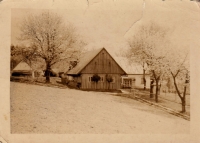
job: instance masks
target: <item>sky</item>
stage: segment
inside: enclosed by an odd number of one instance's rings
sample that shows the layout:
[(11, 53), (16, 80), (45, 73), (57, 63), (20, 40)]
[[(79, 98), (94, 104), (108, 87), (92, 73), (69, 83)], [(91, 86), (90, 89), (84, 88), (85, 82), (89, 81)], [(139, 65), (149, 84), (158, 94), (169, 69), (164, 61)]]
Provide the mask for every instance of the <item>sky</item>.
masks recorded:
[[(140, 26), (147, 24), (151, 22), (154, 22), (167, 29), (169, 33), (169, 38), (171, 42), (180, 48), (185, 48), (191, 46), (191, 41), (195, 43), (196, 41), (196, 46), (200, 45), (197, 38), (198, 36), (198, 30), (200, 30), (200, 26), (195, 22), (200, 20), (198, 13), (200, 12), (200, 6), (198, 3), (184, 0), (164, 0), (166, 1), (158, 0), (126, 0), (126, 3), (122, 0), (88, 0), (82, 1), (78, 0), (74, 1), (67, 1), (62, 4), (63, 8), (60, 4), (58, 0), (54, 2), (49, 10), (61, 15), (65, 22), (69, 22), (75, 26), (77, 31), (83, 39), (87, 44), (86, 48), (91, 49), (101, 48), (104, 47), (116, 53), (120, 53), (124, 49), (129, 48), (128, 42), (137, 31)], [(40, 8), (28, 9), (19, 8), (17, 9), (12, 9), (11, 14), (11, 44), (20, 44), (16, 37), (20, 34), (19, 26), (21, 22), (27, 15), (32, 13), (39, 14), (44, 10)], [(198, 29), (194, 31), (191, 31), (191, 27), (195, 26)]]

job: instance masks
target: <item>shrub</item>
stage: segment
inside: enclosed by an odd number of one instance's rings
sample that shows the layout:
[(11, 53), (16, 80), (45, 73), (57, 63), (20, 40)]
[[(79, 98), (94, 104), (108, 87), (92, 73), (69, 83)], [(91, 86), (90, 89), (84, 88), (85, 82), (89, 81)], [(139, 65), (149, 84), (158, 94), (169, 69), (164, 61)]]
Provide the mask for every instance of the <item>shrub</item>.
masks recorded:
[(97, 83), (101, 78), (98, 74), (94, 74), (91, 79), (92, 81)]
[(67, 85), (68, 85), (69, 88), (78, 89), (79, 89), (81, 85), (79, 85), (81, 84), (75, 81), (69, 81)]
[(112, 75), (107, 74), (106, 76), (106, 80), (109, 84), (109, 87), (108, 87), (110, 90), (110, 83), (113, 82), (113, 78)]
[(34, 70), (34, 75), (35, 77), (39, 77), (43, 76), (44, 72), (43, 74), (43, 71), (36, 70), (35, 72)]
[(61, 76), (61, 82), (64, 84), (68, 84), (69, 82), (68, 78), (63, 74)]
[(113, 79), (111, 75), (107, 74), (106, 77), (106, 81), (110, 83), (111, 82), (113, 82)]

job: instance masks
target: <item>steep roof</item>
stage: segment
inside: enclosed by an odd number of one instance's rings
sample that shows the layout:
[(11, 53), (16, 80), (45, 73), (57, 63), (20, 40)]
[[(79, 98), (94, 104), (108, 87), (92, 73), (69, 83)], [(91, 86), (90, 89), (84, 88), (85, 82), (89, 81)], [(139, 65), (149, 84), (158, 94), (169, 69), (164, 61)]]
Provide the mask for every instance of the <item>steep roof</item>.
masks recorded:
[(22, 61), (12, 70), (15, 71), (29, 71), (33, 69), (26, 63), (27, 62)]
[(103, 49), (107, 51), (114, 60), (125, 73), (125, 71), (118, 63), (108, 51), (104, 48), (100, 48), (100, 49), (93, 50), (89, 52), (88, 52), (81, 56), (80, 61), (74, 68), (67, 72), (68, 75), (75, 75), (80, 73), (84, 68), (85, 67), (100, 53)]
[(101, 48), (99, 49), (93, 50), (86, 53), (81, 56), (79, 61), (80, 61), (73, 69), (67, 72), (67, 74), (76, 75), (74, 74), (79, 74), (82, 69), (97, 55), (103, 48)]

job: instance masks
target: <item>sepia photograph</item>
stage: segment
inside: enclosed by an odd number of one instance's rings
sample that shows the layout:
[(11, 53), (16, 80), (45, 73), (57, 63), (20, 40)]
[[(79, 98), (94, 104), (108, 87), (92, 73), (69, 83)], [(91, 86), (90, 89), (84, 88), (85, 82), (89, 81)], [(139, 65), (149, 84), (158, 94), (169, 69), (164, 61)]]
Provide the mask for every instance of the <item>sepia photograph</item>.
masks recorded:
[[(195, 118), (193, 110), (195, 93), (190, 80), (199, 79), (192, 74), (195, 66), (194, 57), (192, 49), (200, 47), (199, 36), (200, 27), (196, 22), (200, 22), (200, 1), (196, 0), (129, 0), (125, 1), (119, 0), (91, 0), (77, 1), (53, 2), (37, 8), (34, 2), (35, 6), (14, 6), (10, 8), (10, 36), (7, 55), (9, 60), (7, 73), (9, 78), (9, 106), (9, 115), (3, 115), (5, 119), (9, 117), (9, 131), (12, 136), (23, 135), (49, 134), (53, 135), (66, 134), (96, 134), (103, 135), (108, 134), (159, 135), (178, 135), (190, 136), (193, 132), (193, 122)], [(36, 5), (44, 5), (46, 2), (41, 2)], [(200, 140), (193, 138), (194, 143)], [(145, 142), (149, 142), (146, 137)], [(170, 141), (175, 142), (175, 139)]]

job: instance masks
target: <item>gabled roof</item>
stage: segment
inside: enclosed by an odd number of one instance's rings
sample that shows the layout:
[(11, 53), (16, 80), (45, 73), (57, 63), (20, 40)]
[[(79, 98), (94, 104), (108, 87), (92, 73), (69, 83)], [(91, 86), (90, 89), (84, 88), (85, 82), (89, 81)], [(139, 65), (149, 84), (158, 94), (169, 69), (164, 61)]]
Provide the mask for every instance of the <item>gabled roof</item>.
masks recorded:
[(122, 70), (126, 73), (124, 70), (116, 61), (111, 55), (105, 48), (101, 48), (99, 49), (93, 50), (89, 52), (88, 52), (81, 56), (80, 61), (74, 68), (67, 72), (68, 75), (75, 75), (80, 74), (83, 69), (99, 54), (103, 49), (107, 51), (108, 53), (113, 59)]
[(82, 69), (91, 61), (93, 61), (91, 60), (95, 58), (94, 57), (104, 48), (100, 48), (100, 49), (90, 51), (86, 53), (81, 56), (79, 62), (74, 68), (67, 72), (67, 74), (72, 75), (74, 75), (79, 74)]
[[(125, 68), (125, 72), (128, 74), (143, 74), (143, 67), (140, 65), (136, 63), (129, 63), (128, 59), (124, 57), (115, 57), (115, 59), (124, 70)], [(146, 70), (146, 74), (149, 74), (147, 72)]]
[(11, 71), (29, 71), (33, 69), (26, 63), (27, 62), (22, 61)]

